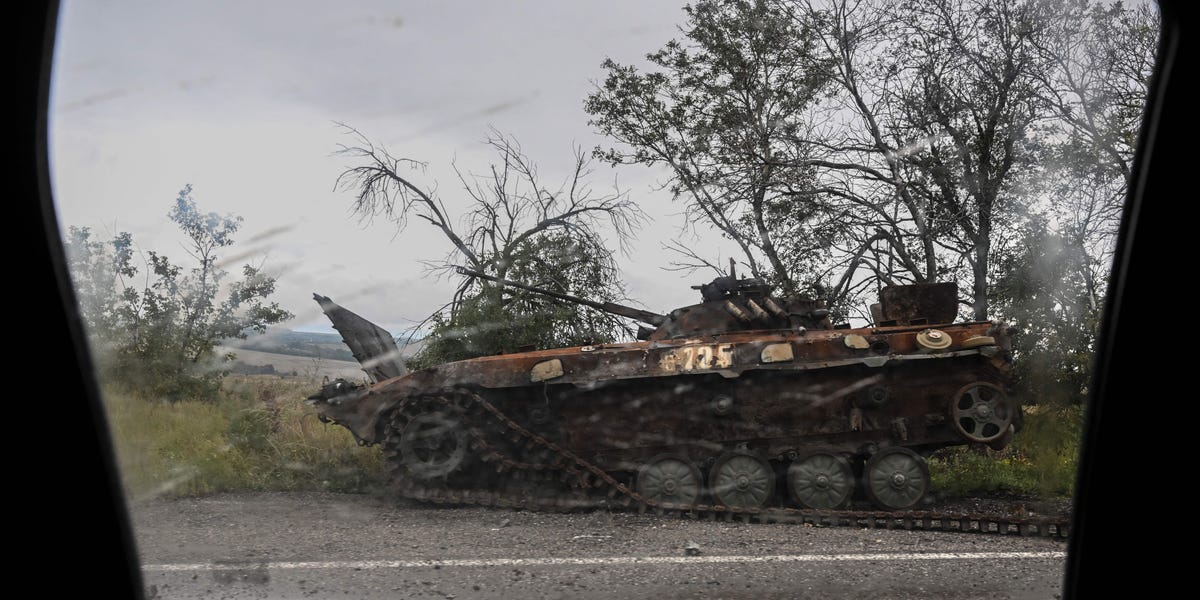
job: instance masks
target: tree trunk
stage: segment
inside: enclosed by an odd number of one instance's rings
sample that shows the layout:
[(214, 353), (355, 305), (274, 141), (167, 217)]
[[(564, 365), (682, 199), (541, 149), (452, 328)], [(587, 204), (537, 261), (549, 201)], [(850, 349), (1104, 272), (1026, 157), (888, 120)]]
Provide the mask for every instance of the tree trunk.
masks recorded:
[(988, 270), (988, 258), (990, 251), (990, 237), (982, 228), (974, 249), (974, 259), (972, 263), (973, 281), (973, 295), (972, 304), (974, 321), (983, 321), (988, 319), (988, 284), (987, 280)]

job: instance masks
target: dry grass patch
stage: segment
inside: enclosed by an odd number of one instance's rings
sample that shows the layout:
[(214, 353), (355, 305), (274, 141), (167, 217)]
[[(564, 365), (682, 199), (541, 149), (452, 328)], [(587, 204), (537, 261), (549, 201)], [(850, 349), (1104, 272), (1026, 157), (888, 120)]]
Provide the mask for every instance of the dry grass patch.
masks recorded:
[(301, 401), (319, 385), (300, 378), (282, 378), (275, 376), (240, 376), (227, 378), (217, 398), (207, 401), (163, 402), (109, 389), (105, 394), (105, 404), (126, 492), (134, 499), (163, 495), (182, 496), (228, 491), (269, 491), (324, 490), (359, 492), (374, 490), (383, 479), (378, 448), (360, 448), (345, 428), (320, 423), (312, 410)]

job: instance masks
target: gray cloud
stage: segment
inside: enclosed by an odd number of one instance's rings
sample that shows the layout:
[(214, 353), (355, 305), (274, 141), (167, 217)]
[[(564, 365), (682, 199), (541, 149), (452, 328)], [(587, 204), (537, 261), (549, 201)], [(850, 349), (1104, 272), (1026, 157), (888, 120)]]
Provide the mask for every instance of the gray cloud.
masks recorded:
[[(320, 317), (310, 296), (316, 290), (393, 329), (423, 318), (448, 298), (451, 282), (425, 279), (421, 260), (438, 259), (450, 251), (438, 234), (416, 224), (399, 233), (386, 221), (364, 226), (348, 213), (352, 196), (331, 189), (347, 159), (331, 155), (343, 138), (333, 121), (347, 122), (399, 154), (430, 162), (422, 181), (435, 185), (452, 212), (463, 208), (450, 160), (468, 172), (485, 170), (491, 157), (479, 142), (490, 125), (515, 136), (550, 181), (565, 178), (575, 144), (588, 148), (600, 141), (589, 128), (581, 105), (606, 56), (632, 63), (677, 34), (681, 4), (634, 1), (463, 3), (193, 1), (168, 3), (128, 0), (102, 3), (77, 1), (62, 6), (51, 102), (52, 173), (60, 220), (65, 225), (117, 224), (147, 247), (170, 252), (178, 248), (177, 234), (164, 216), (177, 190), (190, 181), (203, 209), (245, 216), (243, 236), (225, 262), (260, 261), (280, 278), (276, 299), (298, 315), (294, 326)], [(621, 181), (660, 223), (644, 232), (632, 258), (622, 258), (634, 296), (658, 311), (694, 301), (689, 278), (658, 271), (669, 259), (658, 249), (663, 235), (678, 223), (667, 195), (653, 191), (654, 173), (637, 168), (620, 170)], [(618, 173), (597, 165), (593, 186), (606, 187)]]

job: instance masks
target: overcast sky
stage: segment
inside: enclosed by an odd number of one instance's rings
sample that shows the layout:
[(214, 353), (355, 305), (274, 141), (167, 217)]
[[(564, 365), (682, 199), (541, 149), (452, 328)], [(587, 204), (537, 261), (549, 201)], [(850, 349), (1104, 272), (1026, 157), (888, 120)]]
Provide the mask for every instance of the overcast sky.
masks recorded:
[[(642, 57), (678, 34), (683, 2), (613, 0), (593, 1), (419, 2), (384, 1), (166, 2), (111, 0), (62, 3), (50, 102), (52, 178), (61, 226), (89, 226), (104, 236), (130, 230), (141, 246), (184, 260), (180, 238), (166, 214), (179, 190), (189, 182), (201, 209), (245, 217), (235, 252), (252, 252), (227, 268), (251, 261), (280, 277), (275, 299), (297, 315), (292, 329), (329, 329), (310, 295), (317, 291), (396, 332), (421, 319), (448, 299), (453, 283), (424, 278), (420, 261), (444, 257), (450, 247), (437, 233), (415, 221), (402, 233), (383, 221), (366, 226), (350, 213), (351, 193), (333, 191), (334, 180), (350, 160), (333, 155), (338, 143), (349, 141), (334, 122), (352, 125), (396, 154), (430, 162), (424, 181), (435, 183), (451, 211), (466, 205), (449, 168), (452, 160), (466, 171), (484, 171), (492, 157), (480, 143), (490, 126), (516, 137), (547, 179), (557, 182), (567, 176), (573, 145), (590, 148), (604, 141), (589, 128), (582, 104), (607, 55), (620, 62), (642, 64)], [(619, 181), (652, 217), (629, 257), (620, 257), (630, 297), (659, 312), (699, 300), (690, 285), (712, 277), (711, 272), (686, 275), (661, 270), (671, 258), (658, 247), (677, 234), (681, 207), (653, 187), (663, 176), (641, 167), (612, 168), (597, 163), (593, 182), (598, 189)]]

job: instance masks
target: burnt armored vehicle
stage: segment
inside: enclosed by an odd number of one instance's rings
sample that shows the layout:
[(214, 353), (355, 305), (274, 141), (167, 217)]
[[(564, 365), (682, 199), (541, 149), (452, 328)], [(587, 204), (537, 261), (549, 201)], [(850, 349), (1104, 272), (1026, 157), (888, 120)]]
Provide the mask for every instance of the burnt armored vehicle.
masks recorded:
[(880, 508), (895, 510), (914, 508), (929, 489), (926, 455), (941, 447), (976, 443), (1004, 448), (1019, 425), (1020, 407), (1005, 391), (1010, 362), (1008, 328), (1000, 322), (955, 322), (957, 299), (953, 282), (884, 288), (870, 327), (833, 326), (821, 301), (773, 297), (762, 281), (728, 276), (699, 287), (703, 302), (664, 315), (611, 303), (599, 303), (501, 280), (496, 281), (612, 312), (644, 323), (635, 342), (541, 350), (475, 358), (405, 374), (389, 333), (322, 296), (314, 296), (365, 369), (369, 385), (334, 380), (309, 399), (324, 419), (347, 427), (362, 445), (381, 444), (396, 491), (403, 496), (439, 502), (541, 507), (620, 505), (726, 513), (753, 513), (774, 508), (836, 509), (863, 495)]

